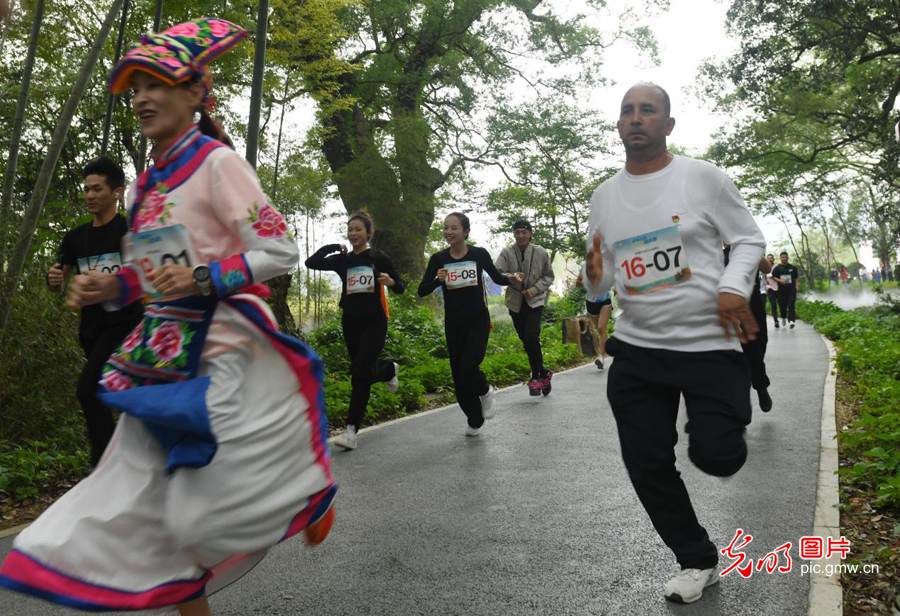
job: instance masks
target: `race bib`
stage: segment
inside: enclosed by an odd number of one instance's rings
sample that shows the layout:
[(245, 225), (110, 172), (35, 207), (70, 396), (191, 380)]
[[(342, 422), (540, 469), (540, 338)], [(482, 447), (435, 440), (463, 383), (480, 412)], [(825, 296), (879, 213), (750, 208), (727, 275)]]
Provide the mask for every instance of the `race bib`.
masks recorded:
[(617, 266), (624, 281), (625, 291), (630, 294), (648, 293), (691, 280), (691, 274), (678, 226), (674, 225), (660, 230), (614, 242)]
[(126, 237), (129, 254), (128, 262), (137, 266), (144, 291), (155, 299), (162, 297), (153, 287), (145, 275), (167, 264), (172, 264), (192, 267), (199, 262), (189, 235), (185, 227), (180, 224), (168, 226), (135, 233), (129, 233)]
[(100, 255), (95, 255), (87, 257), (79, 258), (77, 260), (78, 269), (81, 274), (96, 270), (102, 273), (114, 274), (120, 270), (122, 265), (122, 258), (120, 252), (113, 252)]
[(347, 269), (347, 281), (346, 286), (347, 290), (347, 294), (366, 293), (374, 293), (374, 271), (372, 267), (366, 266), (358, 266)]
[(445, 266), (448, 272), (445, 282), (445, 286), (449, 289), (455, 289), (474, 286), (478, 285), (478, 273), (476, 261), (464, 261), (462, 262), (450, 263)]
[(792, 281), (792, 276), (789, 274), (785, 274), (781, 276), (782, 279), (786, 281), (787, 284), (790, 284)]

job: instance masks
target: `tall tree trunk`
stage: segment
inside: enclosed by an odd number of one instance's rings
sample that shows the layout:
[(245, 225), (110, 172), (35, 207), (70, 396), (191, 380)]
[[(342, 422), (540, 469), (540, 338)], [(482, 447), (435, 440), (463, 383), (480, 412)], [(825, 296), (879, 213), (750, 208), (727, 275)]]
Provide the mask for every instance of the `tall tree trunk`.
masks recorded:
[(862, 288), (862, 281), (858, 271), (859, 260), (854, 240), (851, 235), (844, 219), (842, 208), (838, 205), (834, 210), (838, 217), (842, 231), (844, 232), (845, 237), (853, 252), (857, 277), (860, 288)]
[(13, 13), (15, 9), (15, 0), (10, 0), (7, 13), (5, 17), (5, 21), (2, 38), (0, 41), (0, 57), (3, 57), (3, 53), (5, 49), (5, 45), (7, 40), (10, 27), (12, 20)]
[(821, 210), (819, 212), (820, 216), (818, 221), (823, 231), (825, 242), (826, 272), (827, 287), (830, 291), (831, 283), (831, 260), (832, 252), (827, 222)]
[[(795, 206), (789, 203), (788, 206), (794, 218), (796, 224), (801, 235), (801, 251), (797, 253), (801, 267), (806, 275), (810, 292), (815, 289), (814, 259), (809, 248), (809, 241)], [(797, 289), (799, 292), (799, 284)]]
[(260, 117), (262, 98), (262, 91), (265, 68), (265, 59), (268, 22), (268, 0), (260, 0), (258, 8), (258, 15), (255, 54), (250, 106), (247, 134), (246, 159), (255, 168), (257, 164), (257, 159), (260, 125)]
[[(113, 113), (116, 95), (109, 93), (108, 96), (106, 113), (104, 118), (103, 133), (101, 148), (101, 155), (106, 155), (108, 150)], [(121, 56), (128, 16), (130, 0), (126, 0), (123, 7), (117, 37), (114, 61), (114, 65), (117, 64)]]
[(276, 154), (272, 186), (271, 189), (271, 201), (276, 202), (277, 189), (280, 169), (280, 159), (283, 131), (283, 125), (287, 102), (289, 83), (288, 77), (285, 78), (284, 99), (282, 105), (276, 149)]
[(37, 45), (42, 21), (45, 2), (41, 0), (36, 0), (34, 11), (32, 28), (27, 51), (13, 126), (0, 207), (0, 274), (4, 271), (6, 267), (9, 238), (9, 228), (11, 224), (12, 212), (12, 194), (14, 190), (20, 141), (23, 130), (25, 114), (28, 102), (31, 77), (35, 61)]
[(105, 19), (98, 32), (67, 102), (61, 114), (43, 162), (11, 256), (2, 295), (0, 295), (0, 343), (3, 339), (10, 309), (10, 299), (17, 289), (37, 224), (43, 207), (47, 192), (74, 115), (86, 89), (92, 73), (115, 21), (121, 10), (125, 0), (113, 0)]
[[(137, 153), (136, 173), (140, 175), (143, 171), (146, 165), (147, 149), (147, 137), (141, 133), (138, 144)], [(153, 32), (157, 32), (160, 30), (163, 7), (163, 0), (156, 0), (153, 28)]]
[[(282, 330), (286, 330), (289, 322), (293, 326), (294, 320), (288, 304), (288, 296), (293, 275), (292, 273), (287, 273), (269, 280), (268, 284), (272, 292), (272, 296), (269, 301), (278, 324)], [(275, 164), (270, 199), (275, 204), (280, 170), (280, 157), (283, 132), (283, 125), (286, 103), (285, 101), (282, 106), (277, 143)], [(285, 85), (285, 99), (287, 95), (288, 83), (286, 78)]]
[[(307, 266), (306, 271), (306, 306), (305, 313), (308, 320), (310, 313), (311, 290), (310, 281), (310, 270)], [(305, 224), (305, 237), (306, 259), (309, 259), (310, 255), (309, 225), (310, 219), (309, 212), (307, 210)]]

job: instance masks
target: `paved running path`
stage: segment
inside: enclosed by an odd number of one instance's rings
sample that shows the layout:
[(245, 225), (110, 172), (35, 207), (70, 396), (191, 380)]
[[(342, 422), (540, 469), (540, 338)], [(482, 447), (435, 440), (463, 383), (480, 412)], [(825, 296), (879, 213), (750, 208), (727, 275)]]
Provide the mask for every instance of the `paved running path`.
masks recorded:
[[(455, 407), (361, 434), (359, 450), (335, 455), (335, 473), (340, 484), (337, 522), (329, 539), (317, 549), (307, 549), (298, 539), (279, 546), (249, 575), (211, 599), (215, 616), (286, 615), (394, 615), (538, 616), (619, 614), (806, 615), (810, 580), (800, 576), (796, 541), (813, 530), (822, 394), (828, 363), (826, 346), (810, 327), (801, 323), (796, 330), (771, 331), (768, 358), (775, 408), (768, 416), (756, 411), (748, 432), (750, 459), (740, 473), (728, 481), (703, 475), (688, 462), (684, 437), (678, 445), (679, 464), (699, 516), (719, 548), (726, 547), (738, 526), (755, 536), (744, 551), (755, 559), (791, 540), (795, 569), (789, 574), (754, 573), (748, 580), (731, 573), (690, 607), (667, 604), (661, 586), (676, 570), (675, 561), (656, 535), (634, 493), (623, 467), (614, 422), (605, 395), (606, 375), (589, 366), (558, 375), (550, 398), (530, 398), (524, 385), (497, 395), (497, 418), (476, 438), (464, 438), (465, 416)], [(78, 613), (4, 591), (0, 596), (0, 614), (20, 616)], [(0, 540), (0, 556), (9, 551), (11, 539)]]

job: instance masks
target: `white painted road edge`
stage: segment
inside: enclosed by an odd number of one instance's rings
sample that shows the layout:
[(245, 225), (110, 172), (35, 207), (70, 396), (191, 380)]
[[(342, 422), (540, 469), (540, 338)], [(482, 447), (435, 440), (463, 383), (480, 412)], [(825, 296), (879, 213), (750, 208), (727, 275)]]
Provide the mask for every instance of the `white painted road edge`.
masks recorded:
[[(839, 497), (839, 488), (838, 477), (835, 473), (839, 469), (836, 435), (835, 396), (836, 381), (835, 350), (830, 341), (823, 336), (822, 338), (829, 352), (829, 366), (824, 386), (821, 422), (821, 443), (815, 515), (812, 536), (840, 538)], [(811, 576), (808, 616), (839, 616), (843, 615), (841, 576), (838, 566), (842, 562), (839, 555), (835, 554), (829, 559), (814, 561), (820, 565), (820, 572)], [(827, 565), (831, 565), (834, 572), (831, 576), (826, 575), (824, 570)]]

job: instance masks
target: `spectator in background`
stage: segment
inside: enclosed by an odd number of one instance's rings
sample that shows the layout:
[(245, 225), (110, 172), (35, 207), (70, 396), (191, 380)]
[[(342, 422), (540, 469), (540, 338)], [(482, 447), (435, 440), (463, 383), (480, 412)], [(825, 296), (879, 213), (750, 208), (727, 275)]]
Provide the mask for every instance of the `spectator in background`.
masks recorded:
[(848, 284), (849, 282), (849, 274), (847, 269), (845, 266), (841, 266), (839, 275), (842, 284)]
[(872, 269), (872, 278), (875, 284), (880, 284), (882, 279), (881, 276), (880, 270), (876, 269)]

